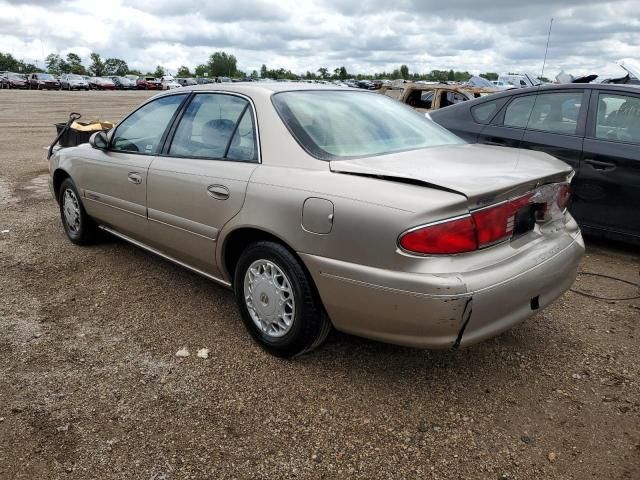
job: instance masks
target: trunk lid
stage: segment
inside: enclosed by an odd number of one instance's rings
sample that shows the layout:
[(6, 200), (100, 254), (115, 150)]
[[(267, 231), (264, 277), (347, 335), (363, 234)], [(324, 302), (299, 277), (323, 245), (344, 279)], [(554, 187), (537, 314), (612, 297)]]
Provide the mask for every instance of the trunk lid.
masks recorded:
[(569, 181), (573, 171), (569, 165), (545, 153), (501, 147), (463, 144), (435, 147), (372, 157), (329, 161), (332, 172), (385, 178), (412, 183), (420, 183), (430, 187), (460, 193), (468, 198), (469, 210), (502, 201), (533, 190), (542, 184)]

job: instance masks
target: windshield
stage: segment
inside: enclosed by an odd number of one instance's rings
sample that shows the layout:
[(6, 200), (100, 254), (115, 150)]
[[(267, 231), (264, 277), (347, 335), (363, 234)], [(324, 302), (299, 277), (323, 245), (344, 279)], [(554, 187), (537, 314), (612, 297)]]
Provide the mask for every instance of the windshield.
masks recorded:
[(25, 76), (20, 74), (14, 73), (9, 73), (7, 78), (16, 79), (24, 80)]
[(67, 78), (70, 80), (83, 80), (83, 78), (81, 76), (73, 74), (69, 74)]
[(41, 79), (46, 80), (53, 79), (52, 75), (48, 74), (38, 74), (38, 77)]
[(303, 148), (317, 158), (326, 160), (381, 155), (396, 152), (449, 144), (465, 143), (453, 134), (418, 113), (398, 102), (383, 95), (375, 93), (344, 91), (290, 91), (274, 94), (273, 102), (282, 119)]

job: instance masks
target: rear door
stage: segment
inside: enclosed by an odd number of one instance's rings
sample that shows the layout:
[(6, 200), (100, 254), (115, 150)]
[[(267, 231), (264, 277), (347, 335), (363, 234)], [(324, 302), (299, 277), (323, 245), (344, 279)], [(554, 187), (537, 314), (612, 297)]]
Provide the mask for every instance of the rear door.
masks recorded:
[(574, 196), (580, 198), (582, 208), (575, 212), (577, 217), (585, 226), (634, 236), (640, 240), (640, 93), (631, 93), (616, 91), (594, 90), (591, 98), (581, 164)]
[(582, 89), (573, 89), (566, 91), (554, 91), (550, 93), (541, 93), (536, 96), (536, 100), (528, 121), (526, 131), (521, 142), (521, 148), (545, 152), (567, 163), (578, 173), (580, 166), (580, 160), (585, 126), (589, 92)]
[(488, 125), (484, 126), (478, 135), (477, 141), (484, 144), (495, 145), (519, 148), (526, 129), (527, 123), (535, 103), (536, 93), (525, 95), (519, 95), (512, 97), (511, 101), (492, 120)]
[(194, 95), (178, 123), (174, 126), (170, 143), (165, 149), (163, 156), (155, 158), (149, 170), (148, 199), (149, 229), (154, 246), (168, 255), (208, 274), (219, 276), (220, 272), (215, 261), (215, 252), (218, 233), (227, 222), (240, 211), (244, 201), (248, 181), (259, 162), (259, 154), (254, 109), (250, 101), (243, 96), (226, 93), (199, 93)]

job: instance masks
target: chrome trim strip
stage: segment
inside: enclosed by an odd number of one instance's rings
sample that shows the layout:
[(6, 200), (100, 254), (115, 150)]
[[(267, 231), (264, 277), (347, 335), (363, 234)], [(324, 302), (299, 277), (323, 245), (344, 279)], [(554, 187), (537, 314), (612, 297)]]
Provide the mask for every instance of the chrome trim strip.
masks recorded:
[(210, 240), (215, 241), (219, 230), (214, 227), (158, 210), (149, 207), (147, 210), (149, 220), (192, 234)]
[(138, 247), (148, 251), (189, 270), (224, 286), (229, 288), (231, 287), (231, 283), (200, 270), (165, 254), (156, 249), (149, 246), (139, 241), (133, 239), (111, 228), (104, 225), (99, 225), (99, 228)]
[(126, 213), (137, 216), (146, 220), (147, 216), (136, 212), (123, 208), (116, 206), (112, 204), (101, 201), (95, 198), (92, 198), (88, 196), (84, 196), (84, 200), (88, 200), (92, 202), (112, 208), (123, 212)]

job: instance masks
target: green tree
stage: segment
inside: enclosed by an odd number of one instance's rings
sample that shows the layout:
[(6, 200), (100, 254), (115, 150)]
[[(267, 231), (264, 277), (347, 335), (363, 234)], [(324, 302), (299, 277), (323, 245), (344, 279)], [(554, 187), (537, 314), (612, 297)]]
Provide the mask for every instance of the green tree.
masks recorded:
[(93, 52), (90, 54), (91, 64), (89, 68), (89, 73), (93, 76), (99, 77), (105, 75), (105, 65), (101, 57), (98, 53)]
[(237, 71), (237, 60), (235, 56), (224, 52), (214, 52), (209, 58), (208, 64), (209, 72), (212, 77), (232, 77), (236, 75)]
[(195, 70), (195, 76), (198, 77), (204, 77), (206, 72), (208, 75), (208, 66), (205, 64), (201, 64), (197, 66)]
[(129, 72), (129, 68), (127, 64), (124, 60), (116, 58), (107, 58), (104, 63), (105, 75), (110, 76), (124, 76)]
[(260, 77), (264, 79), (264, 78), (268, 78), (268, 70), (266, 65), (264, 63), (261, 67), (260, 72)]
[(400, 66), (400, 70), (399, 71), (401, 78), (405, 79), (405, 80), (409, 78), (409, 71), (408, 66), (403, 64), (403, 65)]
[(487, 72), (479, 75), (481, 77), (486, 79), (490, 81), (495, 80), (497, 80), (499, 76), (498, 73), (492, 72)]
[(339, 71), (338, 76), (340, 80), (346, 80), (348, 77), (349, 76), (347, 71), (345, 67), (343, 66), (342, 65), (339, 69)]
[(13, 57), (10, 53), (4, 53), (0, 52), (0, 70), (5, 71), (18, 71), (20, 62)]
[(455, 75), (453, 70), (450, 70), (448, 73), (447, 77), (447, 81), (454, 81), (455, 79)]
[(86, 70), (82, 63), (80, 56), (72, 52), (67, 54), (66, 60), (67, 68), (67, 72), (76, 74), (81, 75), (86, 75)]
[(318, 68), (317, 71), (322, 79), (324, 79), (329, 78), (328, 71), (328, 69), (324, 67), (320, 67), (322, 68)]
[(153, 77), (159, 78), (165, 75), (166, 73), (166, 71), (162, 66), (158, 65), (157, 66), (155, 70), (151, 75), (155, 76)]
[(257, 71), (255, 70), (253, 70), (250, 75), (250, 78), (253, 80), (257, 80), (259, 77), (259, 75)]
[(188, 67), (183, 65), (177, 70), (176, 77), (191, 77), (192, 75)]
[(57, 54), (51, 53), (45, 59), (45, 63), (48, 72), (52, 74), (59, 75), (67, 71), (67, 65), (65, 61)]

